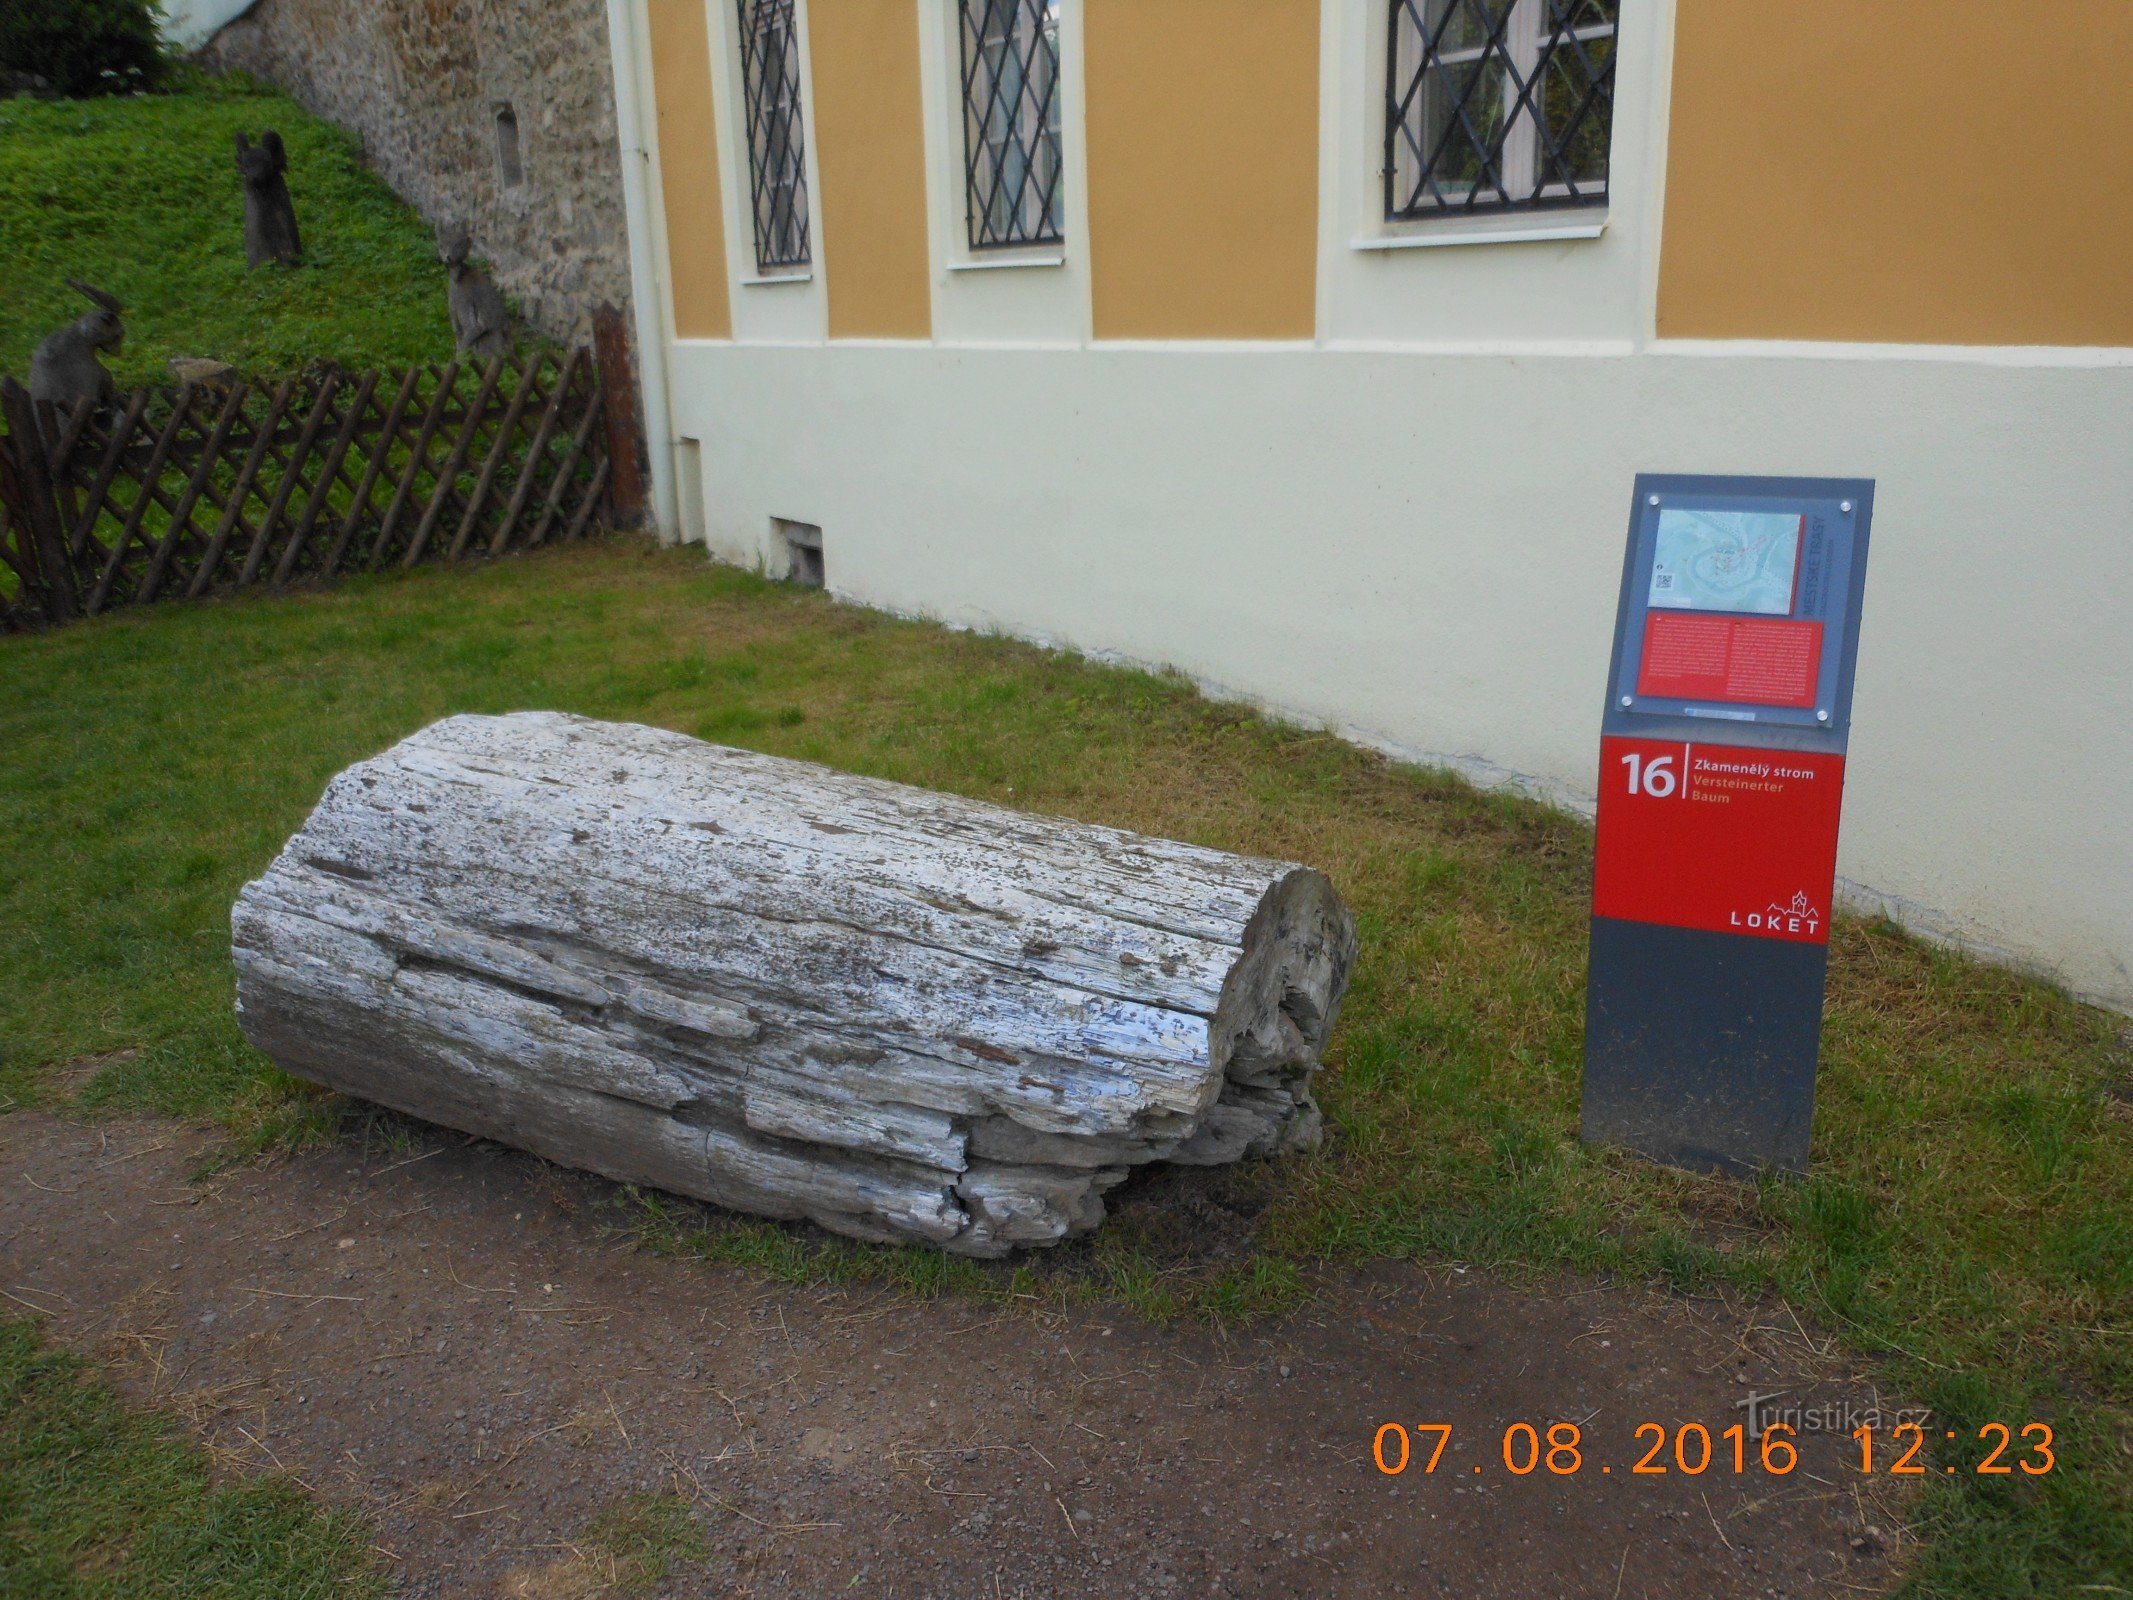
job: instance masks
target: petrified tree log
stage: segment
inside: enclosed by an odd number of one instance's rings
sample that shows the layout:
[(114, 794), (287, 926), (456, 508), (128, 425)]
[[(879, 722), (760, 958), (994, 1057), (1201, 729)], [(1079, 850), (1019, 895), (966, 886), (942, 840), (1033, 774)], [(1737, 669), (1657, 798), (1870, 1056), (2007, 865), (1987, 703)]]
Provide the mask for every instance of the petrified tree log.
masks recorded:
[(306, 824), (232, 912), (240, 1023), (254, 1044), (295, 1075), (610, 1176), (869, 1239), (919, 1238), (974, 1256), (1052, 1242), (1098, 1225), (1104, 1192), (1140, 1162), (1216, 1163), (1310, 1146), (1320, 1125), (1308, 1088), (1355, 955), (1354, 920), (1318, 871), (1004, 809), (635, 726), (535, 713), (445, 720), (339, 775)]

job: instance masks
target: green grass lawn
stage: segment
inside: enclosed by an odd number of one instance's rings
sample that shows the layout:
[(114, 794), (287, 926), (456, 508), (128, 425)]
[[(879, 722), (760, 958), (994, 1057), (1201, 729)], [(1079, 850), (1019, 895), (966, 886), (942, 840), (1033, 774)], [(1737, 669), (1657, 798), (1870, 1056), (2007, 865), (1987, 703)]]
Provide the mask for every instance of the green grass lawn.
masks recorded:
[[(64, 280), (80, 277), (125, 302), (128, 343), (109, 365), (124, 388), (165, 378), (170, 356), (218, 357), (251, 374), (278, 375), (321, 357), (354, 369), (445, 359), (453, 352), (442, 268), (425, 227), (362, 162), (353, 137), (308, 115), (289, 99), (241, 80), (212, 80), (181, 70), (177, 93), (80, 101), (0, 100), (0, 370), (26, 378), (31, 351), (44, 336), (89, 308)], [(242, 233), (243, 187), (233, 162), (233, 136), (241, 129), (255, 138), (269, 125), (283, 133), (291, 163), (288, 177), (307, 254), (301, 266), (246, 268)]]
[(1680, 1175), (1579, 1146), (1575, 1136), (1591, 830), (1578, 821), (1201, 699), (1182, 683), (856, 610), (677, 554), (614, 543), (277, 599), (166, 607), (0, 644), (0, 971), (0, 1095), (35, 1104), (52, 1067), (129, 1048), (89, 1089), (92, 1104), (220, 1119), (243, 1148), (331, 1125), (332, 1107), (281, 1078), (245, 1045), (233, 1024), (227, 910), (341, 768), (446, 713), (547, 707), (630, 720), (1009, 803), (1325, 866), (1358, 912), (1363, 951), (1322, 1087), (1333, 1135), (1321, 1154), (1261, 1171), (1268, 1200), (1261, 1254), (1245, 1267), (1201, 1270), (1131, 1224), (1033, 1266), (988, 1267), (649, 1206), (647, 1232), (660, 1243), (797, 1275), (860, 1275), (982, 1294), (1067, 1278), (1156, 1314), (1242, 1315), (1294, 1301), (1311, 1262), (1449, 1258), (1518, 1273), (1589, 1269), (1680, 1290), (1770, 1292), (1859, 1351), (1882, 1384), (1974, 1439), (1981, 1422), (2043, 1420), (2055, 1427), (2060, 1470), (2040, 1479), (1929, 1475), (1917, 1503), (1927, 1547), (1910, 1580), (1915, 1593), (1968, 1599), (2133, 1592), (2133, 1074), (2122, 1023), (2045, 986), (1852, 918), (1836, 924), (1812, 1179), (1749, 1184)]
[(165, 1418), (127, 1409), (78, 1359), (45, 1347), (27, 1319), (0, 1319), (0, 1594), (19, 1600), (367, 1600), (384, 1591), (358, 1518), (324, 1511), (295, 1485), (280, 1477), (214, 1482), (206, 1455)]

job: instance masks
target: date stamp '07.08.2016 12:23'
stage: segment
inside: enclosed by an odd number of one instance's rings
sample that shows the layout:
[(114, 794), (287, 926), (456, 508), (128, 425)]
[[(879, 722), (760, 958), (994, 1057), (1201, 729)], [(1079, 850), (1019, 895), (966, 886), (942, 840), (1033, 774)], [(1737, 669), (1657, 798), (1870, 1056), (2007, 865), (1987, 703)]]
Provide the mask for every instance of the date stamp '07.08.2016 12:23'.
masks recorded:
[[(1798, 1467), (1795, 1428), (1774, 1422), (1753, 1436), (1740, 1422), (1714, 1433), (1702, 1423), (1689, 1422), (1670, 1427), (1653, 1421), (1636, 1425), (1621, 1462), (1593, 1460), (1593, 1443), (1577, 1423), (1557, 1422), (1541, 1426), (1518, 1420), (1502, 1428), (1499, 1451), (1503, 1469), (1516, 1478), (1540, 1471), (1560, 1478), (1588, 1472), (1613, 1475), (1619, 1464), (1628, 1476), (1697, 1475), (1712, 1471), (1785, 1477)], [(1962, 1466), (1942, 1462), (1944, 1473), (2043, 1476), (2056, 1468), (2052, 1427), (2037, 1421), (2018, 1427), (1991, 1421), (1978, 1428), (1976, 1458)], [(1437, 1473), (1455, 1428), (1449, 1422), (1387, 1423), (1378, 1426), (1372, 1442), (1372, 1459), (1380, 1474), (1394, 1478), (1414, 1469), (1427, 1476)], [(1924, 1476), (1928, 1429), (1918, 1422), (1901, 1422), (1885, 1430), (1866, 1424), (1851, 1432), (1859, 1452), (1851, 1462), (1863, 1475)], [(1948, 1441), (1958, 1441), (1957, 1431), (1943, 1430)], [(1476, 1462), (1470, 1472), (1482, 1475), (1486, 1466)]]

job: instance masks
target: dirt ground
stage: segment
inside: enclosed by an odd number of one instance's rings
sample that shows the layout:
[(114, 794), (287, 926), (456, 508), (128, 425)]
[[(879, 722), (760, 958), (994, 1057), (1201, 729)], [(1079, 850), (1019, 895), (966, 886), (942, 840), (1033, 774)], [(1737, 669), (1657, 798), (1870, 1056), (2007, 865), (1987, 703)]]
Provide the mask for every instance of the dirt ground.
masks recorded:
[[(411, 1154), (367, 1154), (353, 1142), (191, 1183), (212, 1135), (146, 1121), (84, 1123), (24, 1111), (0, 1118), (0, 1280), (13, 1310), (41, 1307), (53, 1336), (104, 1361), (128, 1394), (183, 1416), (231, 1468), (287, 1470), (327, 1499), (364, 1509), (402, 1595), (582, 1597), (600, 1590), (572, 1539), (629, 1493), (677, 1491), (699, 1506), (715, 1558), (674, 1572), (658, 1592), (678, 1596), (872, 1596), (979, 1600), (1207, 1596), (1793, 1597), (1881, 1592), (1902, 1555), (1863, 1530), (1886, 1515), (1855, 1498), (1847, 1438), (1808, 1433), (1791, 1475), (1735, 1474), (1722, 1439), (1709, 1472), (1636, 1475), (1638, 1423), (1703, 1422), (1717, 1441), (1751, 1392), (1809, 1405), (1876, 1401), (1780, 1309), (1692, 1303), (1569, 1280), (1537, 1293), (1469, 1271), (1392, 1269), (1331, 1280), (1306, 1312), (1242, 1333), (1146, 1326), (1119, 1310), (1005, 1312), (972, 1302), (777, 1284), (742, 1270), (661, 1259), (600, 1221), (601, 1183), (436, 1131)], [(1581, 1426), (1577, 1470), (1506, 1471), (1503, 1430), (1517, 1421)], [(1411, 1426), (1412, 1466), (1388, 1477), (1372, 1463), (1374, 1430), (1395, 1419)], [(1424, 1473), (1431, 1421), (1455, 1426), (1434, 1473)]]

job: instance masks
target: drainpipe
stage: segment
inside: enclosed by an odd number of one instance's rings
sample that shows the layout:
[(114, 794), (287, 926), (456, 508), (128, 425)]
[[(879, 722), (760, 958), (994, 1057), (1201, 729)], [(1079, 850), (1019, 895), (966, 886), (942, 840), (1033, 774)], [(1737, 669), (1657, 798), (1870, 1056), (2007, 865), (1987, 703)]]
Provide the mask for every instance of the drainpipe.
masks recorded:
[(646, 57), (637, 18), (640, 0), (607, 0), (606, 7), (631, 274), (632, 296), (646, 440), (650, 459), (652, 514), (661, 543), (675, 543), (681, 534), (674, 465), (674, 441), (664, 316), (664, 286), (659, 268), (658, 239), (650, 191), (651, 153), (645, 142), (640, 75)]

